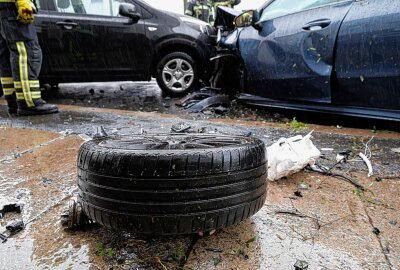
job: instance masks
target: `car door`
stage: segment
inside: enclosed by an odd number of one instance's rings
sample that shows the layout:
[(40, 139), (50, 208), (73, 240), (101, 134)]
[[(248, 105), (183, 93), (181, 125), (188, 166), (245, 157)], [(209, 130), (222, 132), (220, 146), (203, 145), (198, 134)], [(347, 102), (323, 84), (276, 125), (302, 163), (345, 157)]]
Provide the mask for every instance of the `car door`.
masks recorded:
[(367, 1), (359, 1), (355, 3), (344, 21), (339, 34), (337, 45), (336, 68), (336, 75), (338, 82), (337, 92), (334, 93), (334, 102), (343, 105), (348, 105), (372, 108), (400, 109), (400, 1), (396, 0), (369, 0)]
[(238, 45), (243, 58), (247, 73), (247, 93), (274, 99), (309, 101), (314, 102), (331, 103), (331, 78), (333, 69), (334, 49), (338, 31), (343, 20), (352, 5), (353, 0), (306, 0), (302, 1), (284, 0), (275, 0), (268, 4), (265, 8), (261, 10), (259, 23), (254, 27), (247, 27), (241, 32)]
[(49, 63), (51, 60), (50, 48), (48, 40), (49, 40), (49, 31), (52, 25), (51, 18), (49, 14), (47, 5), (49, 1), (43, 0), (36, 1), (38, 8), (38, 13), (35, 17), (34, 23), (43, 55), (42, 65), (41, 70), (40, 77), (41, 81), (50, 82), (51, 74), (52, 72)]
[[(119, 5), (122, 0), (49, 0), (49, 13), (52, 23), (48, 34), (51, 57), (49, 65), (52, 69), (53, 76), (59, 77), (61, 81), (100, 81), (129, 79), (134, 80), (141, 80), (149, 77), (149, 61), (143, 61), (149, 53), (148, 41), (146, 37), (144, 20), (140, 20), (136, 23), (132, 23), (131, 19), (118, 16)], [(140, 6), (136, 5), (137, 11), (142, 12)]]

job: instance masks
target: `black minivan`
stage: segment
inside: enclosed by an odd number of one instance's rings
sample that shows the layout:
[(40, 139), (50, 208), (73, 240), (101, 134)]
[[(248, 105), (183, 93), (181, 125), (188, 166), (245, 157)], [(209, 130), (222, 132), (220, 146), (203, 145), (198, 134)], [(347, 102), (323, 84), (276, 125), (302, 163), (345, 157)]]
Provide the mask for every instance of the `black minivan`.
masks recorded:
[(68, 82), (111, 81), (149, 81), (152, 77), (156, 78), (160, 87), (167, 95), (182, 95), (192, 90), (198, 82), (207, 78), (210, 71), (209, 59), (213, 56), (214, 51), (213, 42), (214, 29), (208, 24), (196, 19), (182, 15), (156, 9), (142, 0), (39, 0), (39, 12), (36, 16), (35, 23), (43, 53), (43, 65), (40, 77), (41, 83), (47, 83), (51, 85)]

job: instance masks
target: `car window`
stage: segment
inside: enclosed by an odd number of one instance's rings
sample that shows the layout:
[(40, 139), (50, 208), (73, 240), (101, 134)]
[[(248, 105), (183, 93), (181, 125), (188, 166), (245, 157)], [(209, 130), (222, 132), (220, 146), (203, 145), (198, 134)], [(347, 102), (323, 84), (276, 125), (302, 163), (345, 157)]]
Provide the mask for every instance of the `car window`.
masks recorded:
[(66, 13), (85, 14), (95, 15), (112, 16), (119, 16), (119, 5), (126, 1), (122, 0), (55, 0), (55, 5), (58, 12)]
[(269, 20), (289, 14), (325, 5), (346, 1), (349, 0), (304, 0), (300, 1), (288, 0), (275, 0), (265, 8), (263, 10), (259, 21), (265, 21)]

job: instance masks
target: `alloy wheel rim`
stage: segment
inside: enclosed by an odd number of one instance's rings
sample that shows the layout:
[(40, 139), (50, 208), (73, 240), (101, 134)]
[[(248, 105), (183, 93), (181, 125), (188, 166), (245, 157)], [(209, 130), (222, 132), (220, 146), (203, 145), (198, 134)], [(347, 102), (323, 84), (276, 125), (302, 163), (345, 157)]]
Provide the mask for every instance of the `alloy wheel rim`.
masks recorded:
[(190, 88), (194, 81), (194, 70), (191, 64), (187, 61), (178, 57), (167, 62), (164, 66), (162, 71), (162, 75), (163, 83), (167, 86), (169, 90), (176, 93), (183, 92), (189, 88)]
[(99, 142), (99, 146), (106, 148), (118, 149), (133, 150), (175, 150), (198, 149), (210, 149), (214, 148), (238, 146), (247, 143), (247, 138), (236, 136), (210, 135), (198, 134), (183, 135), (173, 134), (168, 135), (126, 136), (114, 138), (110, 138), (107, 140), (103, 140)]

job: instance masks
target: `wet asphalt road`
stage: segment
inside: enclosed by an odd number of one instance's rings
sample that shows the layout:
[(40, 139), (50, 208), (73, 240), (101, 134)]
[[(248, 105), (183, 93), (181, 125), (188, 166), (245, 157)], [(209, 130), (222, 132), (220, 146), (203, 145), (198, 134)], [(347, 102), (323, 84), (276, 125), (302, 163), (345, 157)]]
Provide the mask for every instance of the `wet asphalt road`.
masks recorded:
[(61, 84), (58, 89), (50, 89), (43, 91), (43, 95), (46, 100), (59, 104), (73, 105), (97, 108), (110, 108), (134, 111), (157, 112), (178, 115), (183, 118), (190, 119), (210, 119), (214, 118), (231, 119), (242, 119), (254, 121), (263, 121), (277, 123), (289, 123), (295, 116), (298, 121), (313, 124), (318, 124), (326, 126), (339, 126), (375, 130), (393, 130), (400, 131), (400, 125), (383, 121), (351, 117), (347, 117), (285, 110), (281, 109), (266, 109), (259, 107), (251, 107), (240, 104), (233, 100), (229, 110), (226, 114), (222, 115), (209, 112), (196, 114), (190, 113), (174, 105), (180, 98), (163, 97), (161, 91), (154, 79), (153, 80), (149, 82), (120, 82), (98, 83), (74, 84)]
[(108, 108), (152, 112), (150, 111), (169, 112), (170, 105), (162, 98), (160, 89), (154, 80), (149, 82), (123, 82), (101, 83), (73, 84), (61, 84), (58, 89), (48, 89), (43, 92), (43, 97), (50, 102), (54, 102), (60, 104), (72, 105), (102, 108)]
[[(304, 129), (295, 129), (286, 124), (290, 116), (269, 114), (270, 122), (256, 112), (247, 109), (233, 120), (230, 115), (213, 120), (214, 115), (188, 114), (173, 105), (174, 99), (164, 99), (155, 83), (123, 83), (71, 85), (62, 85), (59, 91), (47, 94), (47, 99), (61, 105), (61, 113), (38, 117), (9, 117), (5, 112), (5, 106), (0, 106), (0, 196), (20, 198), (27, 205), (22, 215), (26, 221), (39, 216), (26, 230), (0, 247), (0, 269), (139, 269), (292, 269), (296, 259), (303, 259), (310, 263), (313, 269), (398, 269), (400, 265), (400, 248), (399, 187), (400, 155), (392, 150), (400, 147), (400, 135), (396, 133), (374, 133), (369, 130), (349, 130), (309, 125)], [(84, 137), (93, 135), (95, 128), (102, 125), (109, 134), (168, 133), (172, 125), (183, 120), (192, 126), (192, 131), (203, 130), (208, 133), (219, 133), (256, 136), (269, 145), (280, 138), (309, 133), (315, 127), (314, 141), (318, 148), (333, 148), (323, 151), (324, 157), (319, 162), (328, 166), (335, 163), (337, 153), (346, 150), (352, 150), (352, 158), (364, 150), (366, 141), (375, 136), (370, 145), (373, 154), (372, 163), (378, 176), (395, 178), (378, 181), (374, 178), (366, 178), (366, 166), (358, 160), (337, 166), (338, 172), (349, 174), (372, 191), (363, 193), (347, 182), (313, 173), (304, 172), (270, 184), (266, 205), (257, 215), (241, 224), (222, 231), (211, 237), (199, 238), (193, 236), (162, 239), (141, 239), (125, 233), (108, 231), (97, 227), (81, 232), (64, 232), (60, 227), (58, 218), (64, 202), (76, 192), (76, 153)], [(301, 183), (309, 184), (309, 189), (303, 190), (301, 199), (293, 196)], [(11, 219), (12, 215), (0, 222), (0, 230)], [(382, 231), (378, 236), (374, 232), (375, 227)], [(19, 257), (18, 264), (12, 260), (13, 256)], [(40, 216), (41, 212), (47, 209), (46, 213)], [(289, 214), (294, 211), (298, 215)]]

